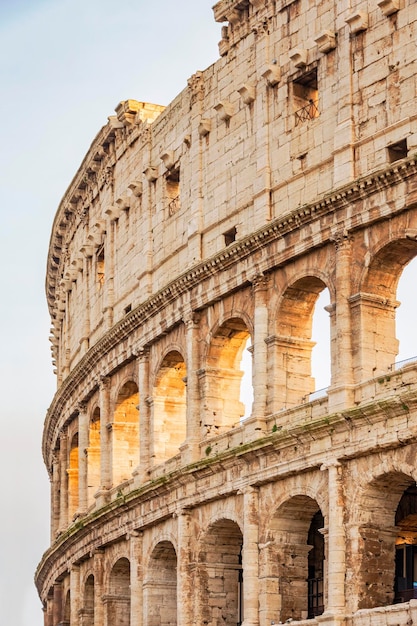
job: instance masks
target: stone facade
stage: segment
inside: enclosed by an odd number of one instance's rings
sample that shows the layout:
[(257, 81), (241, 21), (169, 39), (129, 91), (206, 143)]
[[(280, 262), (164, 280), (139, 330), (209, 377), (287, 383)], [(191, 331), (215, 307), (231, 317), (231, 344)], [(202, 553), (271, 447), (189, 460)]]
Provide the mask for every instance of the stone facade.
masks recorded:
[[(397, 283), (405, 266), (417, 255), (416, 1), (408, 0), (222, 0), (213, 7), (215, 20), (223, 23), (218, 62), (191, 77), (186, 88), (167, 108), (127, 99), (97, 135), (57, 211), (50, 241), (46, 287), (52, 323), (51, 342), (58, 387), (46, 418), (42, 451), (51, 481), (51, 545), (38, 566), (36, 584), (44, 606), (45, 626), (267, 626), (293, 620), (356, 626), (411, 624), (417, 622), (417, 362), (394, 364), (398, 351), (395, 324)], [(313, 317), (317, 300), (324, 288), (330, 293), (331, 382), (317, 399), (311, 366)], [(245, 418), (240, 361), (248, 345), (252, 361), (253, 405)]]

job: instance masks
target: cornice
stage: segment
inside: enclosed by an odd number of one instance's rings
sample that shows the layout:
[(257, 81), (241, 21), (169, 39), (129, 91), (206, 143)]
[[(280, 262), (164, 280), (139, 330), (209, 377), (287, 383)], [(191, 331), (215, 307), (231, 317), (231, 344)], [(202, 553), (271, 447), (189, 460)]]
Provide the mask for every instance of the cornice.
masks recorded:
[[(62, 255), (63, 241), (70, 239), (68, 231), (73, 230), (85, 217), (90, 203), (112, 176), (111, 172), (116, 163), (127, 149), (143, 134), (145, 138), (149, 126), (166, 107), (129, 100), (120, 103), (116, 108), (117, 116), (110, 116), (106, 125), (102, 127), (93, 140), (84, 158), (59, 205), (52, 226), (47, 262), (45, 287), (48, 305), (52, 317), (54, 313), (57, 282), (59, 278), (59, 269), (62, 262)], [(110, 147), (115, 141), (117, 136), (121, 137), (120, 145), (111, 150)]]
[[(71, 557), (79, 560), (83, 556), (112, 542), (135, 530), (142, 530), (173, 515), (180, 505), (189, 511), (210, 501), (235, 495), (245, 486), (261, 486), (294, 475), (319, 469), (323, 463), (322, 451), (309, 446), (318, 439), (329, 437), (333, 444), (327, 448), (332, 451), (328, 461), (344, 463), (353, 459), (402, 447), (406, 444), (415, 444), (417, 440), (414, 422), (417, 405), (417, 391), (404, 389), (401, 393), (395, 393), (384, 399), (321, 417), (307, 423), (299, 423), (277, 431), (270, 432), (260, 438), (175, 470), (123, 495), (81, 519), (68, 528), (45, 553), (37, 569), (35, 579), (40, 595), (44, 592), (50, 570), (59, 561)], [(218, 474), (239, 463), (242, 471), (232, 482), (226, 481), (220, 490), (217, 483), (210, 488), (196, 489), (179, 503), (176, 495), (180, 487), (190, 482), (196, 484), (200, 480), (204, 481), (208, 474)], [(386, 428), (386, 436), (371, 442), (360, 436), (360, 429), (386, 422), (401, 413), (414, 416), (413, 423), (407, 422), (401, 432)], [(149, 500), (172, 495), (171, 500), (165, 502), (163, 507), (156, 508), (151, 506), (147, 512), (132, 517), (132, 508), (140, 508)], [(258, 458), (280, 452), (280, 459), (284, 449), (292, 450), (291, 457), (266, 464), (259, 470)], [(349, 433), (349, 444), (346, 437), (340, 438), (340, 431)], [(300, 452), (300, 446), (309, 450), (305, 454)], [(141, 518), (141, 525), (130, 521)], [(122, 519), (124, 510), (128, 514)], [(295, 441), (298, 447), (294, 451)], [(252, 459), (254, 464), (251, 470)]]
[[(60, 416), (66, 403), (76, 396), (77, 387), (93, 372), (98, 362), (102, 360), (121, 342), (128, 337), (148, 320), (155, 316), (181, 296), (193, 290), (201, 282), (211, 276), (224, 272), (271, 243), (308, 224), (314, 219), (327, 215), (401, 182), (413, 175), (417, 174), (417, 154), (355, 181), (338, 189), (315, 202), (304, 205), (275, 220), (209, 258), (193, 266), (154, 294), (113, 326), (85, 355), (70, 373), (57, 391), (46, 416), (43, 440), (43, 453), (47, 469), (51, 464), (48, 459), (53, 452), (49, 448), (53, 440), (53, 434), (58, 425)], [(356, 218), (357, 222), (352, 218), (349, 228), (350, 232), (365, 225), (362, 214)], [(266, 256), (264, 271), (272, 270), (277, 264), (277, 258)], [(323, 239), (314, 246), (323, 245), (330, 238), (330, 233), (323, 233)], [(178, 310), (177, 318), (172, 320), (170, 324), (176, 324), (181, 321), (181, 314)], [(311, 248), (311, 242), (306, 242), (307, 247)], [(203, 304), (209, 304), (209, 300)]]

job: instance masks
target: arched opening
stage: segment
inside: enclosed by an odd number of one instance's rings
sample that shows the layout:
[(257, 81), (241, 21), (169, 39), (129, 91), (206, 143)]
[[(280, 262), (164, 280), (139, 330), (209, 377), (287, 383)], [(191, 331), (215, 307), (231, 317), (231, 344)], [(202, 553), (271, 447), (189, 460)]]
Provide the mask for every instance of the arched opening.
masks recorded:
[(157, 464), (165, 461), (179, 453), (181, 444), (185, 442), (186, 434), (186, 366), (182, 355), (177, 351), (171, 351), (163, 359), (156, 378), (153, 393), (153, 448), (154, 462)]
[(398, 367), (408, 362), (417, 360), (417, 328), (415, 321), (417, 314), (417, 292), (415, 285), (417, 274), (417, 258), (414, 258), (404, 269), (399, 280), (397, 292), (397, 298), (400, 304), (396, 310), (396, 335), (399, 342), (399, 351), (397, 357), (397, 367)]
[[(283, 296), (277, 318), (277, 332), (274, 344), (275, 375), (274, 380), (274, 404), (276, 408), (290, 408), (313, 398), (310, 396), (316, 391), (316, 385), (312, 371), (312, 352), (315, 344), (312, 340), (313, 320), (318, 301), (321, 309), (328, 298), (326, 286), (318, 277), (308, 276), (297, 281), (287, 289)], [(325, 367), (319, 366), (314, 368), (316, 372), (319, 370), (328, 374), (325, 380), (320, 377), (320, 385), (328, 387), (329, 365), (329, 319), (325, 320), (323, 310), (320, 310), (317, 320), (322, 323), (318, 334), (317, 359), (314, 363), (322, 359), (328, 362)], [(325, 294), (319, 299), (321, 293), (325, 290)], [(319, 346), (325, 348), (320, 353)]]
[(252, 363), (253, 358), (252, 353), (252, 343), (250, 335), (246, 341), (243, 349), (240, 367), (243, 373), (240, 388), (240, 395), (239, 399), (244, 407), (244, 411), (243, 420), (250, 416), (252, 412), (253, 398), (252, 371), (253, 370)]
[(175, 550), (171, 542), (167, 541), (162, 541), (155, 547), (150, 558), (147, 576), (144, 585), (144, 613), (147, 618), (147, 624), (150, 626), (177, 626), (177, 558)]
[(138, 388), (135, 382), (129, 381), (123, 385), (119, 392), (115, 408), (112, 428), (113, 442), (113, 484), (117, 485), (126, 480), (130, 479), (133, 471), (138, 464), (139, 460), (139, 399)]
[(83, 603), (82, 607), (79, 612), (80, 618), (80, 626), (94, 626), (94, 577), (91, 573), (87, 578), (84, 586)]
[(112, 626), (117, 624), (117, 626), (130, 626), (130, 564), (127, 558), (121, 557), (114, 565), (111, 571), (109, 581), (109, 593), (103, 597), (107, 615), (107, 624)]
[(417, 488), (415, 482), (404, 491), (396, 511), (395, 520), (395, 524), (398, 529), (396, 544), (394, 599), (394, 603), (406, 602), (412, 599), (417, 599)]
[(325, 395), (331, 381), (331, 355), (330, 332), (329, 313), (327, 309), (330, 304), (330, 291), (326, 288), (320, 292), (314, 307), (312, 329), (312, 339), (314, 343), (311, 363), (313, 380), (315, 381), (315, 390), (309, 397), (310, 400)]
[[(242, 380), (246, 370), (252, 371), (248, 361), (252, 355), (245, 350), (250, 344), (250, 334), (245, 323), (240, 318), (231, 318), (220, 327), (212, 338), (207, 358), (207, 362), (204, 374), (204, 409), (203, 436), (219, 434), (239, 424), (242, 418), (250, 414), (253, 393), (252, 388), (252, 380), (247, 378), (247, 388), (243, 397)], [(243, 359), (244, 354), (248, 355)]]
[(79, 504), (79, 457), (78, 432), (72, 437), (69, 452), (69, 461), (67, 473), (68, 475), (68, 509), (69, 519), (71, 520), (77, 511)]
[(224, 624), (224, 626), (234, 626), (242, 624), (244, 617), (243, 612), (244, 574), (242, 570), (242, 555), (243, 537), (239, 526), (234, 522), (228, 519), (223, 519), (210, 526), (201, 544), (199, 555), (199, 566), (200, 600), (199, 605), (203, 613), (200, 617), (199, 623), (216, 624)]
[(88, 504), (90, 505), (94, 503), (94, 495), (100, 487), (100, 431), (101, 427), (100, 416), (100, 410), (97, 406), (93, 413), (89, 425), (89, 438), (87, 452), (87, 475), (88, 497)]
[(361, 381), (386, 373), (397, 359), (399, 344), (396, 334), (396, 309), (399, 304), (397, 297), (397, 287), (404, 269), (417, 253), (417, 242), (413, 239), (401, 239), (392, 242), (380, 250), (372, 260), (362, 283), (360, 293), (356, 295), (352, 307), (353, 327), (359, 330), (353, 336), (353, 352), (355, 356), (355, 362), (356, 380)]
[(296, 495), (278, 508), (271, 522), (269, 538), (262, 553), (262, 565), (271, 588), (276, 587), (277, 596), (267, 594), (267, 617), (278, 622), (285, 622), (289, 620), (299, 620), (316, 617), (324, 612), (324, 573), (325, 551), (324, 538), (322, 532), (324, 521), (322, 513), (316, 501), (306, 495)]
[[(400, 590), (406, 583), (400, 580), (399, 557), (396, 564), (396, 545), (405, 546), (404, 531), (409, 523), (413, 524), (416, 520), (407, 516), (412, 515), (411, 509), (414, 496), (413, 490), (408, 491), (409, 487), (416, 484), (410, 477), (400, 473), (389, 473), (377, 478), (368, 485), (360, 504), (360, 519), (358, 539), (358, 552), (357, 557), (353, 562), (353, 575), (360, 583), (358, 587), (358, 609), (367, 609), (390, 605), (394, 602), (394, 588), (400, 599)], [(398, 548), (399, 553), (407, 548)]]

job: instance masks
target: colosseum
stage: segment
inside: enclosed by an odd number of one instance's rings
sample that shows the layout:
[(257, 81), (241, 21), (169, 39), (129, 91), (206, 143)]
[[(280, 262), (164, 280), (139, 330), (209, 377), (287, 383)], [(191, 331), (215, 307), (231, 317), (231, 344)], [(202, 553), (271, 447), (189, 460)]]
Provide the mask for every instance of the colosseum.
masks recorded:
[[(417, 2), (408, 0), (221, 0), (212, 8), (220, 29), (219, 58), (211, 67), (190, 77), (184, 90), (166, 107), (133, 100), (122, 101), (99, 131), (58, 208), (52, 229), (47, 265), (46, 292), (52, 323), (50, 338), (58, 387), (44, 422), (43, 453), (51, 484), (51, 544), (37, 568), (36, 583), (43, 605), (45, 626), (264, 626), (295, 621), (318, 626), (392, 626), (417, 624), (417, 360), (398, 361), (397, 288), (404, 269), (417, 255)], [(330, 379), (327, 388), (317, 390), (312, 370), (312, 327), (322, 292), (330, 296), (326, 311), (330, 350)]]

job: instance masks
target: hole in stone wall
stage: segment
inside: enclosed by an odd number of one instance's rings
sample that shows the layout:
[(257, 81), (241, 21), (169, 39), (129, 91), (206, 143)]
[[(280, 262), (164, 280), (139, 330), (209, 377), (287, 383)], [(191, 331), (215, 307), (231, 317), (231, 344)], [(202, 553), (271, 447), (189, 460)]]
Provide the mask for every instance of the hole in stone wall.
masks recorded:
[(236, 239), (237, 231), (236, 227), (233, 227), (233, 228), (229, 230), (223, 234), (224, 238), (224, 242), (226, 246), (228, 246), (233, 243)]
[(408, 155), (407, 139), (404, 139), (391, 145), (387, 147), (388, 161), (391, 163), (404, 158)]

